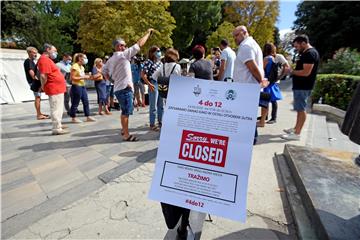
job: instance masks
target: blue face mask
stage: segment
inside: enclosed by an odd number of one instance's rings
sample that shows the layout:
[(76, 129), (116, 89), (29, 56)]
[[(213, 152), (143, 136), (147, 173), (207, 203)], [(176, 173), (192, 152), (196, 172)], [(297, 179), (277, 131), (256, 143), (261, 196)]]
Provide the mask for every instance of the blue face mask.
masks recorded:
[(159, 59), (161, 58), (161, 52), (159, 51), (158, 50), (155, 54), (156, 58)]
[(65, 61), (66, 65), (72, 64), (71, 63), (72, 61), (71, 60), (67, 60)]

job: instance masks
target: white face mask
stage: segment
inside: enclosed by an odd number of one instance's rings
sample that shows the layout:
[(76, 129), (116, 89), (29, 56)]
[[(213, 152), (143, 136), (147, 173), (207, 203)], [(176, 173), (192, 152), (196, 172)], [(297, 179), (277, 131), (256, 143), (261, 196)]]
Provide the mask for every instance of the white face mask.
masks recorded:
[(56, 59), (58, 55), (58, 53), (57, 52), (54, 52), (50, 53), (50, 58), (52, 59)]
[(88, 59), (86, 58), (83, 59), (83, 64), (86, 65), (88, 63)]

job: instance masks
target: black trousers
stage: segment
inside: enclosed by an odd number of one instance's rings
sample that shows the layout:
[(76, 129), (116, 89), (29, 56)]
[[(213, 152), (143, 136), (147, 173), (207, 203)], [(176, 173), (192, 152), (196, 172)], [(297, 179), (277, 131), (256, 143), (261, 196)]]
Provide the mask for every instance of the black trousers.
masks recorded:
[(278, 106), (277, 101), (271, 101), (272, 109), (271, 114), (271, 118), (272, 120), (276, 120), (277, 118), (277, 112)]

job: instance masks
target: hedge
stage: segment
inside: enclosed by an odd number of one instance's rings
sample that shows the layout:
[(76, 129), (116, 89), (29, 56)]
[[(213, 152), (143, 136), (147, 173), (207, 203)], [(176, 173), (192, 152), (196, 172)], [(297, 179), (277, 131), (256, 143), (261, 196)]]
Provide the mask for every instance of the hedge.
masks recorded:
[(341, 109), (346, 111), (348, 105), (351, 100), (354, 91), (357, 85), (360, 81), (360, 76), (347, 75), (337, 74), (318, 74), (317, 77), (315, 86), (312, 92), (312, 96), (311, 97), (312, 103), (317, 103), (322, 97), (322, 103), (330, 105)]

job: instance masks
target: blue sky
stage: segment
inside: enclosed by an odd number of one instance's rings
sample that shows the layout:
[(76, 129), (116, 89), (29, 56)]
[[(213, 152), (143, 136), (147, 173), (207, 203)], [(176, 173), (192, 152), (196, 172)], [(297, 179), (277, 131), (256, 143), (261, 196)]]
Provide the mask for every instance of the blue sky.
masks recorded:
[(293, 25), (293, 23), (296, 19), (295, 14), (296, 9), (297, 11), (297, 4), (301, 2), (300, 0), (295, 0), (289, 1), (291, 0), (286, 1), (280, 0), (280, 12), (277, 24), (276, 25), (279, 29), (280, 30), (290, 29)]

